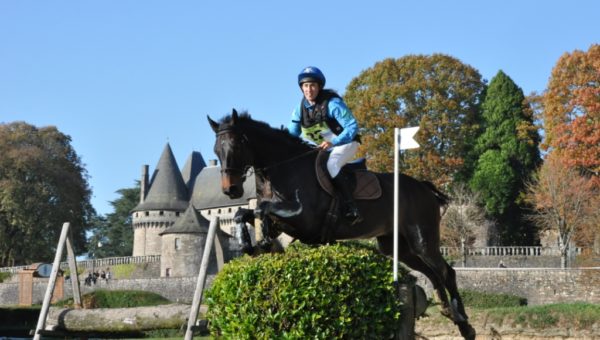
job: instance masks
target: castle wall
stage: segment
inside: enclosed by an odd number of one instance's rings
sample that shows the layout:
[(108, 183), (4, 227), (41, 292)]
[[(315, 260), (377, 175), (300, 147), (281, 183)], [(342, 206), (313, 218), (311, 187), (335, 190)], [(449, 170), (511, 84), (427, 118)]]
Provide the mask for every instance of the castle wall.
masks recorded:
[(134, 243), (132, 256), (159, 255), (161, 254), (161, 237), (159, 234), (172, 225), (173, 225), (181, 213), (177, 211), (138, 211), (133, 213)]
[(145, 246), (146, 234), (146, 229), (141, 227), (135, 227), (134, 230), (134, 236), (133, 249), (132, 256), (144, 256), (146, 245)]
[[(162, 238), (162, 249), (160, 275), (162, 277), (180, 277), (193, 275), (198, 273), (202, 259), (203, 251), (206, 241), (206, 234), (187, 234), (176, 233), (172, 234), (165, 234)], [(216, 268), (215, 257), (211, 256), (209, 264), (208, 273), (213, 275), (217, 272)]]

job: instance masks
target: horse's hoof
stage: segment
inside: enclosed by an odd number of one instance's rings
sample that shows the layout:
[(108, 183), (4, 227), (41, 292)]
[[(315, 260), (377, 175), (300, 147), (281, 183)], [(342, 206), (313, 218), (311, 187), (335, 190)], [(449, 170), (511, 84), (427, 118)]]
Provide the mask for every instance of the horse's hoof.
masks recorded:
[(476, 332), (474, 328), (467, 322), (458, 322), (457, 325), (461, 334), (465, 340), (475, 340), (476, 338)]

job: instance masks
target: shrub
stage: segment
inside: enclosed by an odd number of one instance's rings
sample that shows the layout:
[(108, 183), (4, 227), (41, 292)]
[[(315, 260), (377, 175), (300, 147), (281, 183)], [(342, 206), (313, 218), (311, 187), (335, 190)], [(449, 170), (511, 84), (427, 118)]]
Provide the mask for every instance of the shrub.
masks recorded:
[(489, 293), (467, 290), (460, 290), (460, 294), (465, 305), (469, 307), (485, 309), (501, 307), (518, 307), (527, 305), (527, 299), (522, 297), (508, 294)]
[[(171, 303), (169, 300), (155, 293), (141, 291), (119, 290), (114, 291), (98, 289), (82, 296), (82, 303), (85, 308), (122, 308), (148, 306), (152, 306)], [(65, 300), (60, 301), (55, 304), (57, 306), (71, 306), (74, 300), (70, 298)]]
[[(246, 256), (228, 263), (215, 279), (211, 288), (207, 293), (209, 327), (211, 334), (225, 338), (246, 339), (253, 338), (283, 338), (288, 339), (311, 338), (362, 338), (387, 338), (398, 328), (401, 306), (395, 297), (392, 280), (392, 265), (390, 259), (380, 254), (371, 246), (354, 242), (345, 242), (334, 245), (318, 247), (296, 244), (288, 248), (285, 254), (265, 255), (254, 258)], [(415, 280), (401, 268), (399, 281)]]
[(9, 272), (0, 272), (0, 283), (4, 283), (2, 282), (7, 281), (11, 278), (12, 274)]

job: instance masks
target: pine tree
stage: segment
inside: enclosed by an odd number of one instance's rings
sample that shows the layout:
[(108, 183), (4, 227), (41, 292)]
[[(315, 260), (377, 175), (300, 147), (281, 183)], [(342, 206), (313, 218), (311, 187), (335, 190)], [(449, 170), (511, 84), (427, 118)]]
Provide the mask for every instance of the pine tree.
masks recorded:
[(534, 242), (536, 233), (531, 224), (525, 217), (526, 206), (521, 197), (525, 184), (540, 163), (540, 157), (538, 147), (540, 139), (533, 121), (532, 110), (527, 108), (523, 91), (504, 72), (500, 71), (490, 82), (485, 99), (482, 105), (482, 114), (484, 122), (484, 132), (478, 137), (475, 147), (475, 154), (479, 155), (470, 184), (471, 188), (480, 194), (483, 200), (487, 211), (491, 218), (497, 221), (500, 234), (500, 242), (513, 245), (529, 245)]

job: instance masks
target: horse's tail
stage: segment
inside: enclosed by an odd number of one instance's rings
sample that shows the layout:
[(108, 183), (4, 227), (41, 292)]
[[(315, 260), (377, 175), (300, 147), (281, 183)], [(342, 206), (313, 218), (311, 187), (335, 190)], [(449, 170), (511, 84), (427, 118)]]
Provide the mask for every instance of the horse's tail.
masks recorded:
[(422, 182), (427, 188), (431, 190), (440, 205), (440, 206), (445, 207), (448, 205), (451, 200), (448, 196), (439, 190), (434, 184), (429, 181), (422, 181)]

